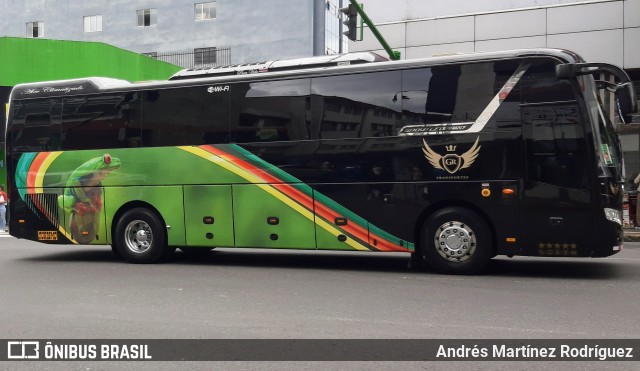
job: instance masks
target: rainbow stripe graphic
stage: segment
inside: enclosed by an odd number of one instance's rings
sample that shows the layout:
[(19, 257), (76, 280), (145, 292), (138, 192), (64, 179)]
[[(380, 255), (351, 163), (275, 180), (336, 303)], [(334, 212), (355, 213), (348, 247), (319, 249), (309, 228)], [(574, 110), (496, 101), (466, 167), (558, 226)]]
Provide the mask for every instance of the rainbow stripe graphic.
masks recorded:
[[(34, 196), (39, 194), (43, 194), (45, 189), (44, 178), (53, 162), (64, 153), (63, 151), (53, 152), (27, 153), (21, 156), (17, 166), (16, 176), (15, 180), (18, 191), (22, 200), (29, 204), (33, 205), (53, 224), (58, 226), (58, 231), (71, 241), (77, 244), (69, 232), (59, 223), (58, 216), (53, 214), (52, 209), (43, 204), (39, 198)], [(26, 201), (28, 197), (30, 202)]]
[[(365, 251), (385, 251), (414, 252), (414, 244), (400, 239), (371, 224), (366, 220), (333, 200), (310, 188), (300, 180), (237, 145), (203, 145), (166, 148), (161, 150), (177, 150), (187, 156), (195, 156), (217, 166), (212, 174), (220, 174), (220, 170), (233, 174), (248, 183), (256, 185), (268, 195), (280, 201), (284, 205), (315, 224), (316, 226), (336, 237), (343, 235), (348, 238), (344, 241), (349, 249)], [(57, 166), (57, 173), (64, 172), (70, 174), (74, 169), (63, 166), (70, 159), (62, 160), (61, 155), (73, 155), (76, 164), (79, 157), (78, 152), (45, 152), (23, 154), (18, 163), (15, 181), (23, 202), (27, 199), (71, 241), (75, 243), (68, 231), (64, 230), (63, 223), (58, 220), (59, 216), (52, 213), (34, 195), (42, 194), (51, 185), (45, 184), (45, 178), (53, 165)], [(115, 149), (111, 151), (114, 156), (119, 156), (130, 151), (143, 151), (144, 149)], [(346, 218), (349, 222), (345, 225), (335, 225), (336, 218)], [(64, 188), (64, 184), (53, 184), (56, 189)], [(83, 158), (95, 156), (84, 153)]]
[[(216, 146), (206, 145), (197, 147), (178, 147), (181, 149), (208, 160), (240, 176), (249, 182), (260, 186), (263, 190), (281, 201), (336, 237), (341, 234), (348, 236), (347, 242), (354, 250), (364, 250), (409, 252), (414, 251), (414, 244), (404, 241), (400, 244), (400, 239), (370, 224), (365, 220), (336, 202), (317, 192), (310, 194), (307, 187), (297, 186), (303, 182), (236, 145), (224, 146), (230, 149), (226, 152)], [(339, 217), (346, 217), (351, 222), (344, 226), (335, 226), (332, 221)]]

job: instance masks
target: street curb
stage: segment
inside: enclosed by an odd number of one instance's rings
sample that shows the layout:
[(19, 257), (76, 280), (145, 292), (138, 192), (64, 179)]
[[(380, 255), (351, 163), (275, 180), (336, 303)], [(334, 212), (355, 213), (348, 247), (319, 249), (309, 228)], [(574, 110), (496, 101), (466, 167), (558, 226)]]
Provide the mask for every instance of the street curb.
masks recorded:
[(627, 242), (636, 242), (640, 241), (640, 232), (635, 231), (631, 232), (626, 232), (625, 230), (624, 235), (624, 241)]

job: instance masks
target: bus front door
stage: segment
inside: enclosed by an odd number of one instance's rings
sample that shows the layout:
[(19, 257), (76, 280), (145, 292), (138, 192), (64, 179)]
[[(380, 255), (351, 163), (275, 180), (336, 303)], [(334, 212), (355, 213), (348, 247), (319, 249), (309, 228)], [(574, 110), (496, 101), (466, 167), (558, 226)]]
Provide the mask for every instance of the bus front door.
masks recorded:
[(552, 256), (585, 256), (589, 254), (592, 229), (592, 206), (589, 185), (588, 159), (592, 157), (589, 152), (580, 114), (577, 104), (570, 102), (547, 103), (523, 105), (521, 110), (526, 151), (526, 174), (522, 214), (523, 220), (522, 233), (526, 234), (527, 247), (529, 255)]

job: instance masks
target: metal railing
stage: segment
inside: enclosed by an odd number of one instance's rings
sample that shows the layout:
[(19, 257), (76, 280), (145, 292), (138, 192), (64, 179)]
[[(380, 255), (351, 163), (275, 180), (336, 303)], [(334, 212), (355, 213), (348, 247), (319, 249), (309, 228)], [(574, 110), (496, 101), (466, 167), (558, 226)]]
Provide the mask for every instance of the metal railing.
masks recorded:
[(191, 51), (173, 52), (163, 52), (159, 53), (155, 52), (142, 54), (158, 60), (180, 66), (186, 69), (223, 66), (231, 64), (231, 52), (229, 47), (225, 47), (223, 48), (202, 48)]

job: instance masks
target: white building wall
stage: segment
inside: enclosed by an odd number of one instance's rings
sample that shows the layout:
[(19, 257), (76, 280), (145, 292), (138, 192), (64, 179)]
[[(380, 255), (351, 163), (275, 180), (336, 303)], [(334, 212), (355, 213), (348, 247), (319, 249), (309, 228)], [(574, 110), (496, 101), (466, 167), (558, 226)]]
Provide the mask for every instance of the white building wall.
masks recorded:
[(578, 2), (581, 0), (358, 0), (359, 3), (364, 3), (366, 11), (375, 22), (379, 23), (392, 22), (402, 20), (411, 20), (433, 18), (439, 18), (464, 14), (485, 12), (495, 12), (504, 10), (534, 6), (542, 7), (552, 5), (565, 4)]
[[(508, 1), (504, 0), (485, 0), (481, 2), (472, 2), (459, 0), (441, 1), (414, 1), (394, 2), (391, 6), (387, 0), (362, 0), (366, 11), (374, 21), (378, 21), (377, 16), (387, 21), (377, 25), (393, 49), (400, 51), (405, 59), (425, 57), (444, 53), (490, 51), (509, 49), (545, 47), (570, 49), (581, 55), (588, 61), (609, 62), (629, 69), (640, 68), (640, 0), (551, 1), (535, 0)], [(374, 51), (385, 54), (375, 37), (365, 28), (363, 42), (350, 42), (349, 51)], [(415, 18), (420, 15), (429, 16), (424, 18)], [(402, 18), (389, 19), (393, 16)]]
[[(276, 59), (296, 58), (313, 56), (317, 49), (319, 54), (324, 54), (324, 0), (271, 0), (263, 2), (252, 0), (216, 0), (216, 17), (210, 20), (195, 21), (194, 4), (208, 2), (212, 0), (14, 0), (0, 0), (0, 36), (26, 37), (26, 22), (44, 22), (44, 38), (66, 40), (102, 42), (139, 53), (192, 51), (196, 48), (217, 47), (231, 47), (231, 63), (245, 63)], [(137, 10), (155, 9), (157, 13), (157, 24), (140, 28), (137, 23)], [(84, 32), (84, 16), (102, 15), (102, 32)]]

